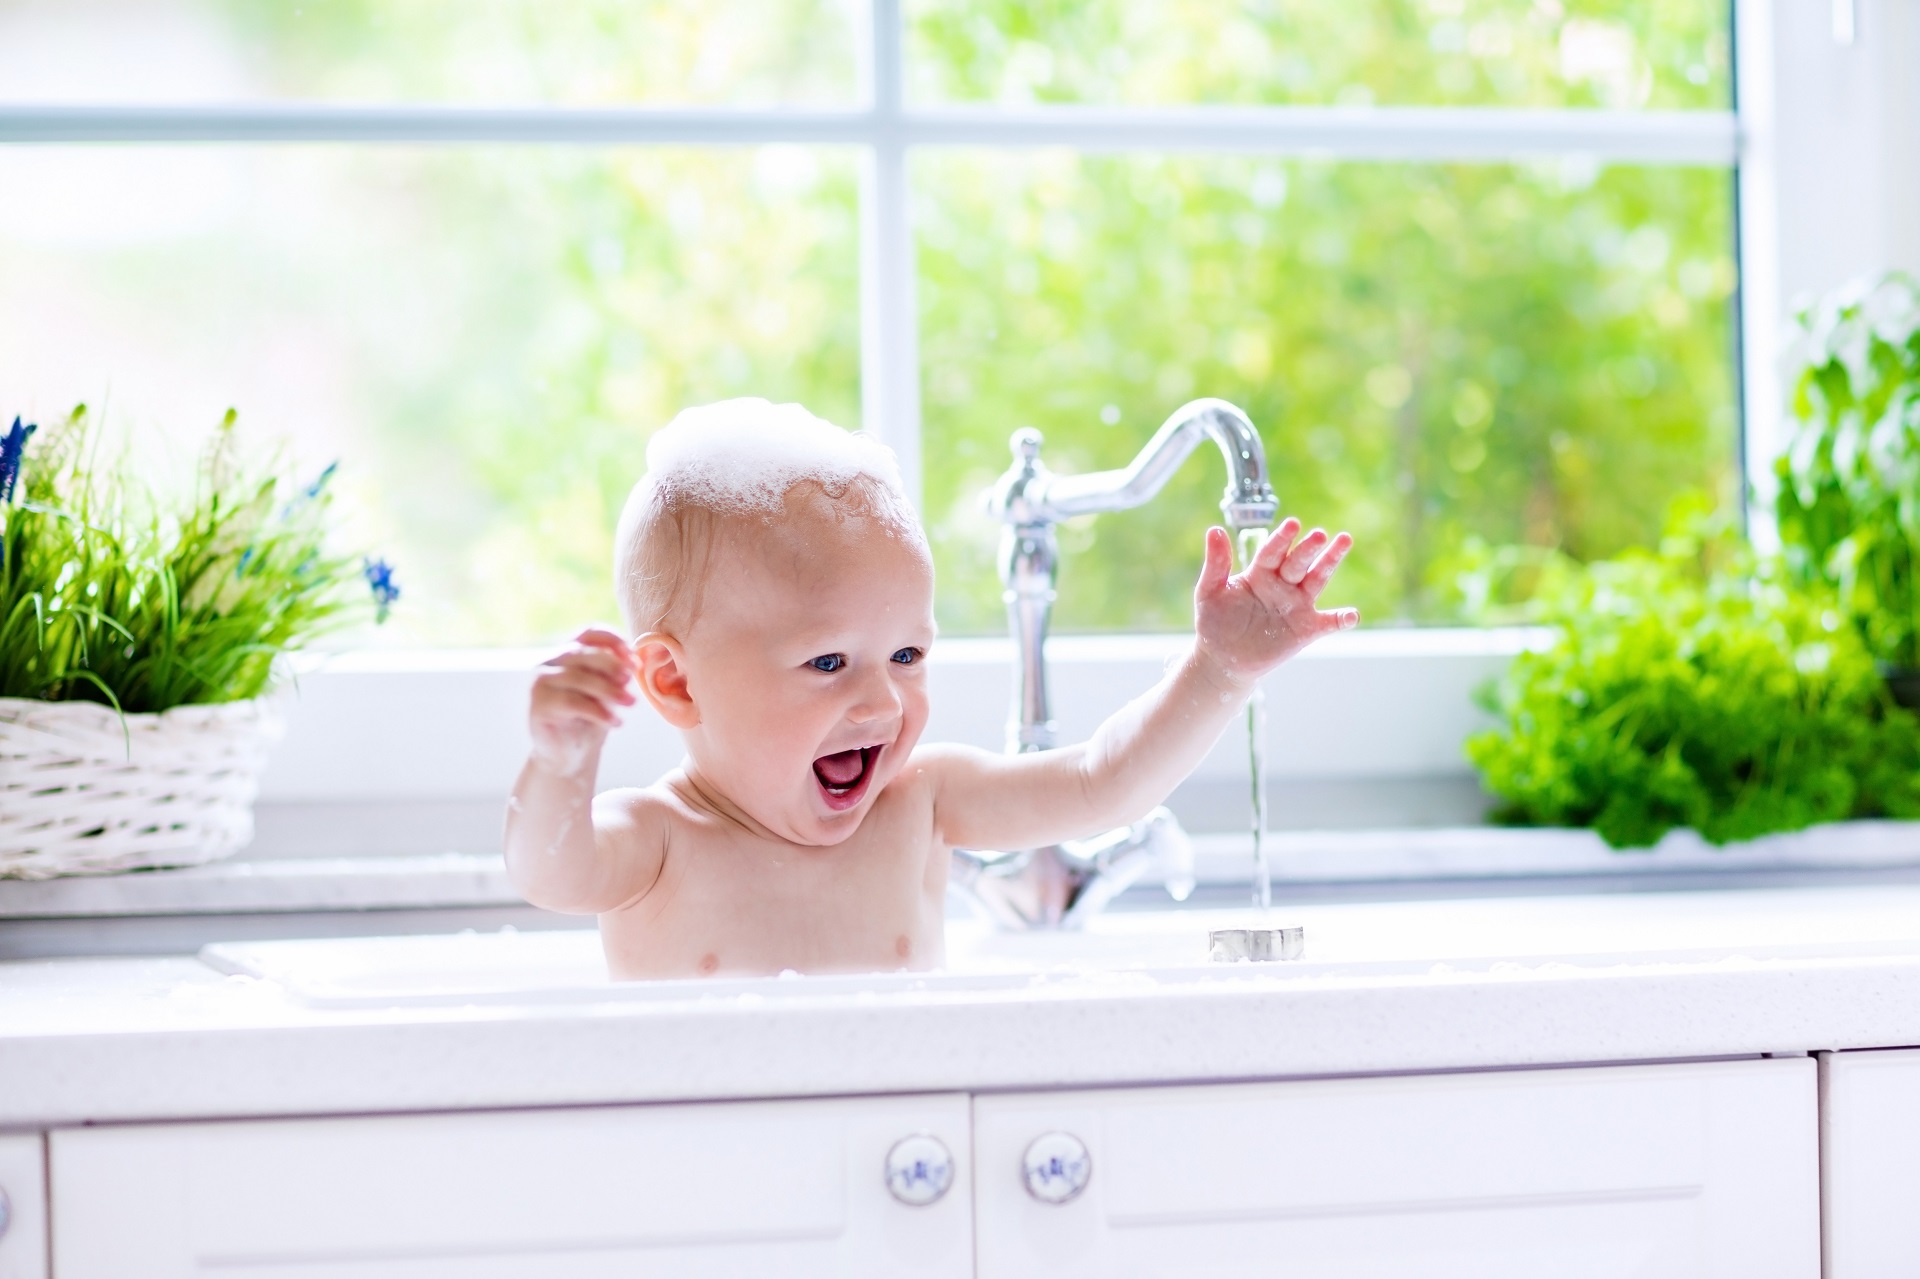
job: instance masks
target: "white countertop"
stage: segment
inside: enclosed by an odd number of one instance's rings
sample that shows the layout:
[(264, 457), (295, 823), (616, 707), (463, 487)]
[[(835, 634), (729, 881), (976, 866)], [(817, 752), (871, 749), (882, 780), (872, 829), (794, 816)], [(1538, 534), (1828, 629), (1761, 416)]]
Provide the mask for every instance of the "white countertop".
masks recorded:
[(0, 921), (49, 918), (103, 918), (153, 915), (464, 907), (520, 904), (499, 854), (443, 854), (406, 856), (266, 859), (234, 858), (186, 868), (33, 880), (0, 880)]
[[(1748, 873), (1920, 870), (1920, 821), (1848, 821), (1714, 849), (1689, 830), (1671, 831), (1655, 850), (1613, 851), (1592, 830), (1487, 827), (1269, 832), (1266, 839), (1277, 885), (1448, 879), (1598, 879)], [(263, 858), (240, 857), (182, 869), (34, 880), (0, 880), (0, 922), (40, 919), (521, 906), (498, 852), (429, 855)], [(1249, 855), (1245, 832), (1194, 834), (1198, 881), (1209, 884), (1244, 883)]]
[[(1287, 965), (1224, 967), (1204, 962), (1205, 928), (1237, 921), (1201, 911), (1109, 915), (1089, 935), (994, 940), (962, 926), (954, 933), (954, 973), (597, 987), (584, 936), (540, 942), (565, 962), (531, 989), (463, 994), (449, 967), (445, 999), (407, 998), (406, 976), (354, 1006), (330, 1006), (307, 985), (222, 974), (195, 959), (55, 960), (0, 964), (0, 1128), (98, 1121), (391, 1111), (1192, 1081), (1727, 1056), (1920, 1044), (1920, 886), (1884, 885), (1300, 906), (1275, 913), (1308, 929), (1307, 960)], [(520, 944), (467, 937), (404, 944), (428, 958)], [(376, 953), (330, 941), (294, 955), (300, 964)]]

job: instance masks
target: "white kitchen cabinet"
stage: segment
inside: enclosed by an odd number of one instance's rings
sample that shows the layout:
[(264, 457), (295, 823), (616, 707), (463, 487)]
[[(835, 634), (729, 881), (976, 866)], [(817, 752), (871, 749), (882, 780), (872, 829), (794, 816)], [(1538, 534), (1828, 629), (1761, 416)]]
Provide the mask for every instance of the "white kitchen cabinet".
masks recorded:
[(1317, 1276), (1530, 1279), (1572, 1277), (1807, 1279), (1820, 1274), (1816, 1062), (1802, 1059), (983, 1096), (973, 1102), (979, 1278), (1285, 1273)]
[(1920, 1049), (1833, 1053), (1822, 1057), (1823, 1191), (1827, 1279), (1911, 1279), (1920, 1273)]
[(0, 1279), (47, 1279), (48, 1269), (44, 1144), (40, 1133), (0, 1135)]
[[(59, 1279), (459, 1279), (741, 1276), (972, 1276), (968, 1101), (963, 1095), (604, 1108), (368, 1118), (135, 1125), (61, 1130), (49, 1135), (53, 1222)], [(934, 1138), (952, 1157), (944, 1196), (918, 1207), (898, 1201), (887, 1187), (889, 1151), (915, 1134)], [(929, 1145), (922, 1141), (919, 1172), (940, 1174)]]

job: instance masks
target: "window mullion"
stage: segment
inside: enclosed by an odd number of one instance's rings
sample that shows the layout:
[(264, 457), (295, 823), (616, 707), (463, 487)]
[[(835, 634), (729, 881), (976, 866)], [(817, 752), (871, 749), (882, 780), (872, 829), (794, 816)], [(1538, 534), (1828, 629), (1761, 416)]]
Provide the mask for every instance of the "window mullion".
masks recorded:
[(920, 399), (914, 249), (911, 224), (908, 161), (903, 119), (903, 42), (899, 0), (872, 0), (867, 59), (871, 132), (861, 183), (861, 370), (863, 427), (888, 443), (897, 456), (909, 492), (918, 503), (921, 493)]

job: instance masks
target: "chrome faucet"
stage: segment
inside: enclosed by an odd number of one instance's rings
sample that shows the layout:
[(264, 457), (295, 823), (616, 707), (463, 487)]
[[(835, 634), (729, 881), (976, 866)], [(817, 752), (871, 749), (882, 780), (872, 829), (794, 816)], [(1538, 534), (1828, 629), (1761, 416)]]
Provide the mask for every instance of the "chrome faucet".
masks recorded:
[[(1221, 399), (1200, 399), (1178, 409), (1125, 469), (1074, 476), (1054, 476), (1040, 460), (1042, 434), (1028, 427), (1012, 435), (1013, 464), (988, 495), (989, 510), (1004, 524), (999, 561), (1010, 625), (1019, 651), (1009, 752), (1043, 751), (1056, 745), (1057, 729), (1050, 712), (1044, 652), (1059, 567), (1055, 523), (1072, 516), (1120, 511), (1142, 505), (1156, 495), (1204, 436), (1213, 438), (1226, 460), (1229, 480), (1220, 506), (1230, 532), (1270, 525), (1278, 511), (1259, 435), (1243, 412)], [(1000, 927), (1011, 929), (1077, 929), (1154, 864), (1162, 866), (1168, 892), (1183, 901), (1193, 888), (1192, 844), (1171, 813), (1162, 806), (1136, 823), (1085, 839), (1036, 849), (1009, 851), (954, 850), (950, 882), (978, 902)]]

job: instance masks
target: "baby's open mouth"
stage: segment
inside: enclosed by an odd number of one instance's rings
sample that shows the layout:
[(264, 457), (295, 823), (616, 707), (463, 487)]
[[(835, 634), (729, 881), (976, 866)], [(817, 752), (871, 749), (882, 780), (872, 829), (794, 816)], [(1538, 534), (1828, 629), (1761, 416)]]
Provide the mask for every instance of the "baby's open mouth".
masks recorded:
[(839, 809), (853, 806), (864, 791), (882, 747), (876, 745), (845, 750), (817, 758), (813, 764), (813, 770), (830, 806)]

